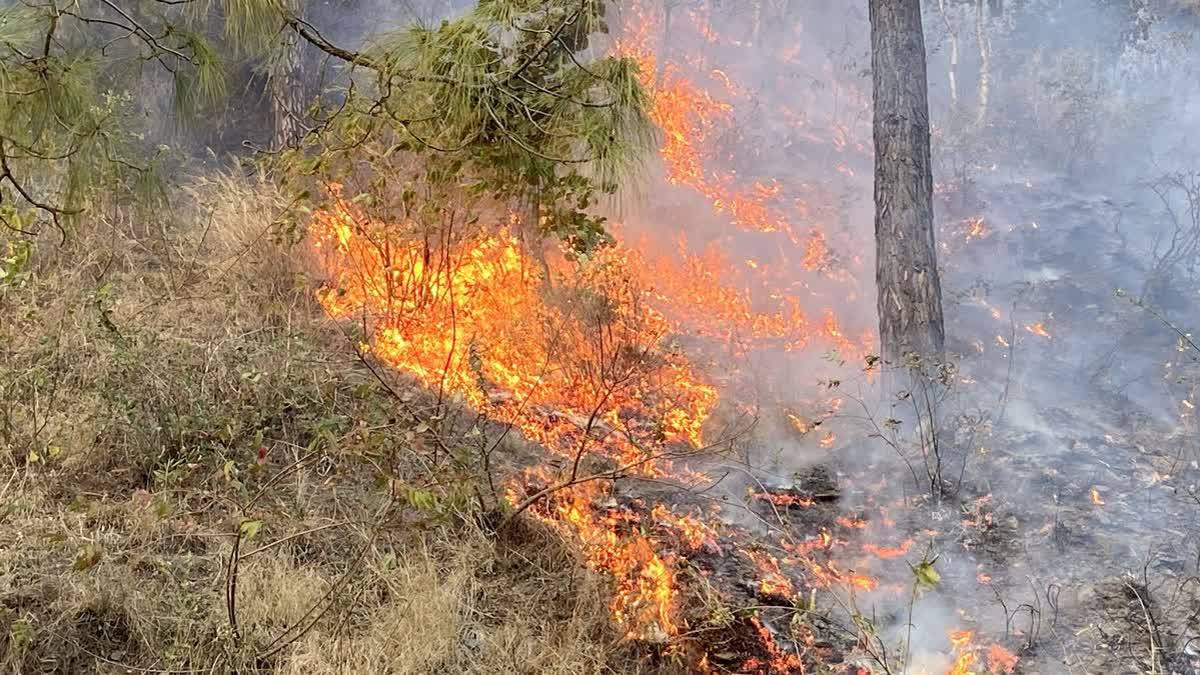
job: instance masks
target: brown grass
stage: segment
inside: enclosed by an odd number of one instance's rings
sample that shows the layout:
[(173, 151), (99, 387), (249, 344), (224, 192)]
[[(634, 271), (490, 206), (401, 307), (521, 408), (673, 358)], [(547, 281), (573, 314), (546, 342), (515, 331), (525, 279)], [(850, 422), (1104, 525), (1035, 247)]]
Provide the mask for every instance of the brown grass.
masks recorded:
[[(263, 181), (226, 176), (194, 181), (187, 202), (155, 214), (109, 213), (62, 247), (41, 239), (21, 278), (0, 285), (0, 672), (555, 673), (650, 672), (610, 626), (605, 583), (579, 567), (570, 549), (547, 532), (520, 529), (500, 540), (482, 530), (470, 504), (438, 481), (445, 458), (434, 457), (411, 433), (423, 414), (419, 405), (402, 405), (385, 392), (315, 305), (302, 251), (280, 235), (286, 201)], [(241, 537), (236, 577), (236, 636), (225, 596), (234, 535), (242, 519), (260, 523), (253, 538)], [(388, 484), (425, 486), (434, 502), (419, 507), (394, 498)]]

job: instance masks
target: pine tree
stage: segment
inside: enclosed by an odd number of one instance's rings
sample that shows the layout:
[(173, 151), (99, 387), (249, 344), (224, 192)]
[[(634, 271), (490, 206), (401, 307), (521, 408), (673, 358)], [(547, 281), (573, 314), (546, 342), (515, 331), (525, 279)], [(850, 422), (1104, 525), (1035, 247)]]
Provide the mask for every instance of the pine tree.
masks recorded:
[(326, 86), (314, 100), (301, 100), (295, 82), (286, 82), (286, 100), (273, 108), (288, 127), (278, 140), (295, 147), (271, 157), (281, 175), (324, 176), (338, 162), (369, 162), (398, 153), (427, 155), (430, 166), (451, 176), (464, 171), (493, 198), (535, 210), (528, 223), (539, 233), (556, 233), (581, 252), (606, 241), (602, 221), (586, 213), (594, 200), (636, 169), (652, 142), (646, 99), (632, 60), (602, 56), (590, 42), (606, 31), (603, 3), (596, 0), (484, 0), (456, 20), (384, 34), (353, 49), (333, 42), (310, 15), (284, 0), (86, 0), (57, 4), (20, 4), (0, 10), (0, 217), (8, 228), (30, 235), (49, 222), (65, 237), (72, 221), (102, 199), (161, 194), (161, 164), (176, 157), (158, 142), (164, 129), (207, 124), (228, 96), (252, 93), (269, 101), (270, 76), (251, 82), (231, 80), (247, 63), (278, 64), (297, 70), (297, 44), (335, 65), (320, 74)]

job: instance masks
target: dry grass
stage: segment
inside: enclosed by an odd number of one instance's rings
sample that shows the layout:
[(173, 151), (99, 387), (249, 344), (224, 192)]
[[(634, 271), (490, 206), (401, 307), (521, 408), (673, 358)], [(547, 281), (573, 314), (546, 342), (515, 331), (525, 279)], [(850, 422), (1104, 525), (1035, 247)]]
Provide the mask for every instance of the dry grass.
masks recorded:
[[(500, 541), (481, 530), (468, 504), (440, 487), (428, 467), (439, 465), (411, 435), (421, 410), (399, 405), (368, 373), (313, 302), (301, 249), (277, 240), (287, 202), (261, 181), (227, 177), (196, 182), (178, 213), (110, 213), (63, 248), (41, 241), (20, 279), (0, 286), (0, 672), (43, 672), (518, 673), (650, 672), (610, 626), (604, 583), (580, 568), (570, 550), (545, 531), (516, 531)], [(226, 592), (235, 533), (243, 520), (258, 522), (254, 535), (239, 538), (234, 630)], [(428, 485), (435, 501), (420, 508), (397, 500), (388, 484)]]

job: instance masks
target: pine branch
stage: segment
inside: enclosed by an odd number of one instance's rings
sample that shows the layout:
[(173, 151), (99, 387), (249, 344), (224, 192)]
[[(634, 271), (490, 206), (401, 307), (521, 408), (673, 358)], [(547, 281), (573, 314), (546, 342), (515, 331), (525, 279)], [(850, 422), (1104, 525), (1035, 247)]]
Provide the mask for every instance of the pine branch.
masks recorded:
[(363, 54), (338, 47), (328, 40), (310, 23), (298, 17), (289, 16), (286, 23), (302, 38), (315, 47), (329, 55), (345, 62), (364, 67), (377, 72), (381, 70), (381, 64)]
[(61, 243), (65, 244), (67, 237), (67, 233), (60, 220), (60, 216), (67, 216), (81, 213), (84, 209), (68, 209), (54, 206), (36, 199), (16, 178), (11, 169), (6, 151), (4, 147), (4, 139), (0, 137), (0, 183), (7, 180), (21, 196), (24, 200), (36, 208), (49, 214), (53, 223), (60, 233)]

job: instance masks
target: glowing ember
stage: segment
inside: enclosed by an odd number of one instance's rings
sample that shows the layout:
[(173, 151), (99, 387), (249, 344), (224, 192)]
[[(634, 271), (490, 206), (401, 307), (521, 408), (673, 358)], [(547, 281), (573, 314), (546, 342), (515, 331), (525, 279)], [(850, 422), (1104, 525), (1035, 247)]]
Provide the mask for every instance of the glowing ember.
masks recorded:
[(966, 238), (969, 240), (975, 238), (982, 238), (990, 234), (990, 228), (987, 227), (982, 217), (975, 217), (968, 219), (967, 224)]
[(1010, 674), (1014, 672), (1019, 659), (1016, 655), (1002, 645), (994, 644), (983, 650), (974, 643), (975, 632), (967, 630), (957, 630), (949, 633), (954, 659), (946, 675), (976, 675), (975, 666), (982, 660), (986, 662), (986, 672), (990, 675)]
[(805, 434), (812, 430), (815, 425), (806, 419), (796, 415), (789, 413), (785, 415), (792, 427), (800, 434)]
[(909, 551), (914, 543), (912, 539), (908, 539), (899, 546), (891, 547), (883, 547), (868, 543), (863, 544), (863, 550), (867, 553), (883, 559), (895, 558), (906, 555)]
[(747, 551), (746, 555), (755, 563), (761, 574), (759, 592), (765, 596), (776, 596), (789, 599), (796, 593), (791, 581), (784, 575), (780, 569), (778, 560), (769, 554), (761, 551)]
[(765, 492), (758, 492), (751, 495), (753, 499), (767, 501), (777, 506), (784, 506), (809, 507), (814, 505), (815, 501), (811, 498), (792, 494), (781, 494)]
[(1047, 338), (1051, 338), (1051, 334), (1046, 329), (1042, 322), (1039, 322), (1027, 325), (1024, 328), (1029, 332), (1036, 335)]
[(988, 672), (994, 675), (1007, 674), (1014, 673), (1019, 659), (1016, 655), (1001, 645), (993, 645), (988, 648), (986, 659), (988, 667)]
[(767, 649), (769, 657), (768, 663), (764, 664), (754, 659), (747, 661), (742, 668), (742, 672), (762, 672), (781, 673), (804, 672), (804, 664), (798, 655), (793, 652), (785, 652), (779, 645), (771, 631), (756, 617), (752, 617), (751, 621), (758, 633), (762, 643)]

